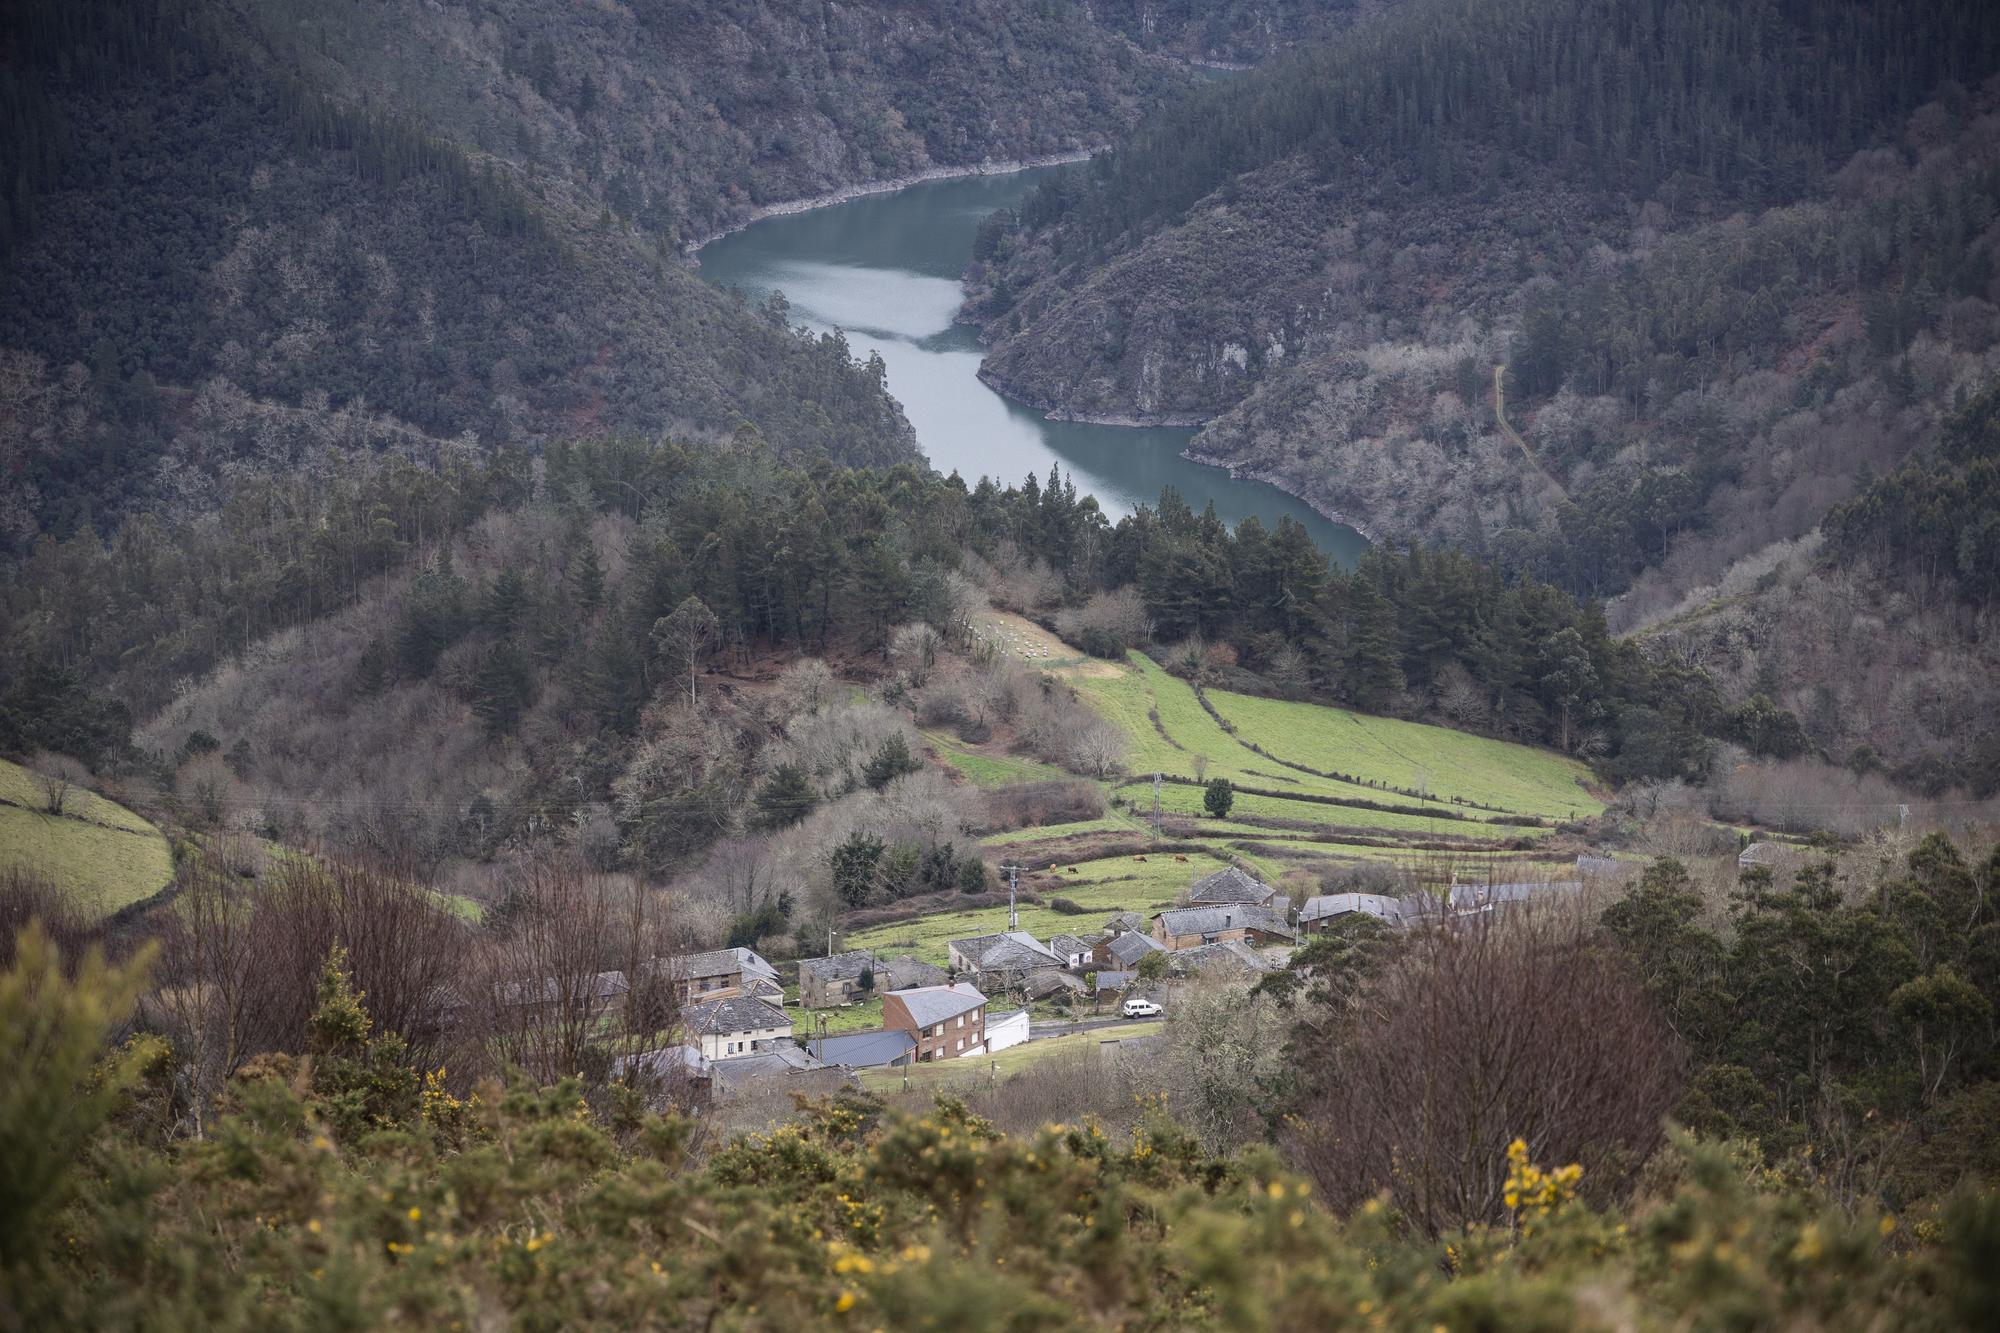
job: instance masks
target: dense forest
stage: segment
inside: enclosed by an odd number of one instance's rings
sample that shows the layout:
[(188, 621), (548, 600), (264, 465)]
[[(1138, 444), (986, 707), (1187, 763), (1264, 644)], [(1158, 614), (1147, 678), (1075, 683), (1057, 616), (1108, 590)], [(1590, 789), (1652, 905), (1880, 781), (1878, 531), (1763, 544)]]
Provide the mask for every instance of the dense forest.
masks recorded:
[[(1686, 7), (1534, 1), (1500, 8), (1417, 3), (1185, 104), (987, 227), (969, 273), (971, 312), (997, 341), (983, 373), (1007, 393), (1060, 412), (1204, 421), (1193, 454), (1275, 482), (1388, 542), (1449, 544), (1590, 599), (1606, 599), (1610, 627), (1694, 656), (1736, 704), (1762, 692), (1803, 718), (1830, 754), (1864, 753), (1948, 784), (1984, 767), (1990, 746), (1949, 719), (1982, 712), (1992, 653), (1975, 611), (1954, 615), (1909, 590), (1853, 542), (1820, 546), (1820, 520), (1939, 439), (1949, 415), (1994, 377), (2000, 145), (1993, 29), (1976, 7), (1930, 6), (1917, 18), (1849, 4)], [(1834, 666), (1838, 642), (1858, 631), (1878, 644), (1859, 679)]]
[(144, 0), (80, 6), (36, 2), (0, 18), (0, 349), (7, 388), (0, 434), (0, 544), (16, 554), (42, 529), (64, 534), (138, 508), (211, 509), (244, 471), (321, 467), (330, 452), (392, 450), (412, 457), (608, 430), (730, 432), (747, 423), (779, 447), (864, 464), (914, 457), (910, 434), (872, 367), (855, 364), (840, 339), (804, 339), (687, 273), (679, 250), (765, 204), (929, 170), (1079, 151), (1102, 142), (1193, 81), (1184, 58), (1264, 53), (1344, 14), (1343, 5), (1256, 3), (1116, 13), (1097, 23), (1079, 6), (824, 6), (765, 0), (728, 5), (321, 5)]

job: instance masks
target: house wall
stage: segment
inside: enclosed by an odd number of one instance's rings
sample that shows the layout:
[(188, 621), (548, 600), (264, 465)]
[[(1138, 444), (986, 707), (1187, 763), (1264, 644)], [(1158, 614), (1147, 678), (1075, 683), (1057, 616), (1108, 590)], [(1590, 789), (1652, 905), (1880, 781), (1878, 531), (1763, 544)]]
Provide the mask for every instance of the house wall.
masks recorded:
[(943, 1023), (920, 1029), (899, 997), (884, 997), (884, 1026), (899, 1029), (911, 1034), (918, 1043), (913, 1056), (915, 1062), (922, 1063), (980, 1053), (985, 1045), (985, 1005)]
[(1025, 1009), (985, 1026), (984, 1033), (986, 1053), (995, 1053), (1024, 1042), (1029, 1038), (1030, 1017)]
[(860, 998), (861, 994), (858, 977), (829, 980), (807, 976), (801, 983), (801, 1001), (804, 1006), (810, 1008), (828, 1008), (850, 1003)]
[(1207, 935), (1199, 934), (1169, 935), (1163, 923), (1157, 923), (1154, 937), (1171, 951), (1193, 948), (1205, 943), (1244, 942), (1248, 934), (1247, 928), (1237, 927)]
[(724, 1059), (751, 1053), (756, 1042), (791, 1037), (792, 1027), (787, 1026), (764, 1028), (741, 1032), (703, 1034), (700, 1038), (701, 1053), (711, 1060)]

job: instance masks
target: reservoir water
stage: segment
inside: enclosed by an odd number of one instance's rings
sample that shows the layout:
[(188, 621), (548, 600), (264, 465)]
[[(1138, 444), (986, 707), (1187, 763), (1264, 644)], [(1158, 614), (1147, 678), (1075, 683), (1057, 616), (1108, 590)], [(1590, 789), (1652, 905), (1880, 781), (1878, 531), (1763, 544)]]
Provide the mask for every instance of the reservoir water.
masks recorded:
[(1013, 485), (1056, 464), (1115, 521), (1172, 485), (1197, 512), (1209, 502), (1231, 526), (1254, 513), (1269, 528), (1287, 514), (1305, 525), (1323, 552), (1349, 566), (1366, 544), (1354, 530), (1325, 518), (1280, 489), (1180, 457), (1194, 431), (1054, 421), (993, 391), (975, 377), (983, 353), (974, 330), (952, 321), (961, 300), (959, 280), (983, 218), (1018, 201), (1050, 167), (1000, 175), (935, 181), (763, 221), (706, 245), (699, 254), (702, 275), (714, 283), (740, 288), (754, 304), (776, 289), (790, 302), (790, 320), (818, 332), (843, 330), (857, 356), (878, 351), (886, 365), (889, 391), (900, 401), (931, 464), (942, 472), (956, 471), (971, 485), (984, 475)]

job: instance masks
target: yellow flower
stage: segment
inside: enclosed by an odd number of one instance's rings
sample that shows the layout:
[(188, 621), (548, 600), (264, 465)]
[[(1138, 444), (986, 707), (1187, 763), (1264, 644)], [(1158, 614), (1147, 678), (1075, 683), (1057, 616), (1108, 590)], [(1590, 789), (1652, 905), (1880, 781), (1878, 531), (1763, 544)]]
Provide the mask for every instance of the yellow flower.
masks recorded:
[(308, 1231), (313, 1234), (319, 1234), (322, 1230), (322, 1223), (316, 1218), (308, 1221), (307, 1226)]
[(408, 1209), (407, 1215), (410, 1221), (419, 1221), (422, 1217), (422, 1212), (420, 1208), (414, 1206)]
[(836, 1302), (836, 1312), (845, 1313), (853, 1308), (857, 1299), (854, 1293), (848, 1290), (842, 1290)]
[(1267, 1190), (1269, 1197), (1274, 1200), (1282, 1199), (1285, 1194), (1285, 1187), (1282, 1182), (1273, 1180), (1268, 1186)]

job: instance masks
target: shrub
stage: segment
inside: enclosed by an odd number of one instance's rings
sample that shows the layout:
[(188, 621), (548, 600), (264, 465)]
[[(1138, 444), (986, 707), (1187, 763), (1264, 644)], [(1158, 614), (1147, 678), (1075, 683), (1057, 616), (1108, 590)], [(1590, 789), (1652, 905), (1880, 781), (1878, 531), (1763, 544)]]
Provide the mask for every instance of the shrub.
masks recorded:
[(1063, 897), (1055, 897), (1050, 900), (1048, 905), (1054, 911), (1064, 915), (1078, 916), (1091, 914), (1093, 910), (1085, 907), (1071, 899)]

